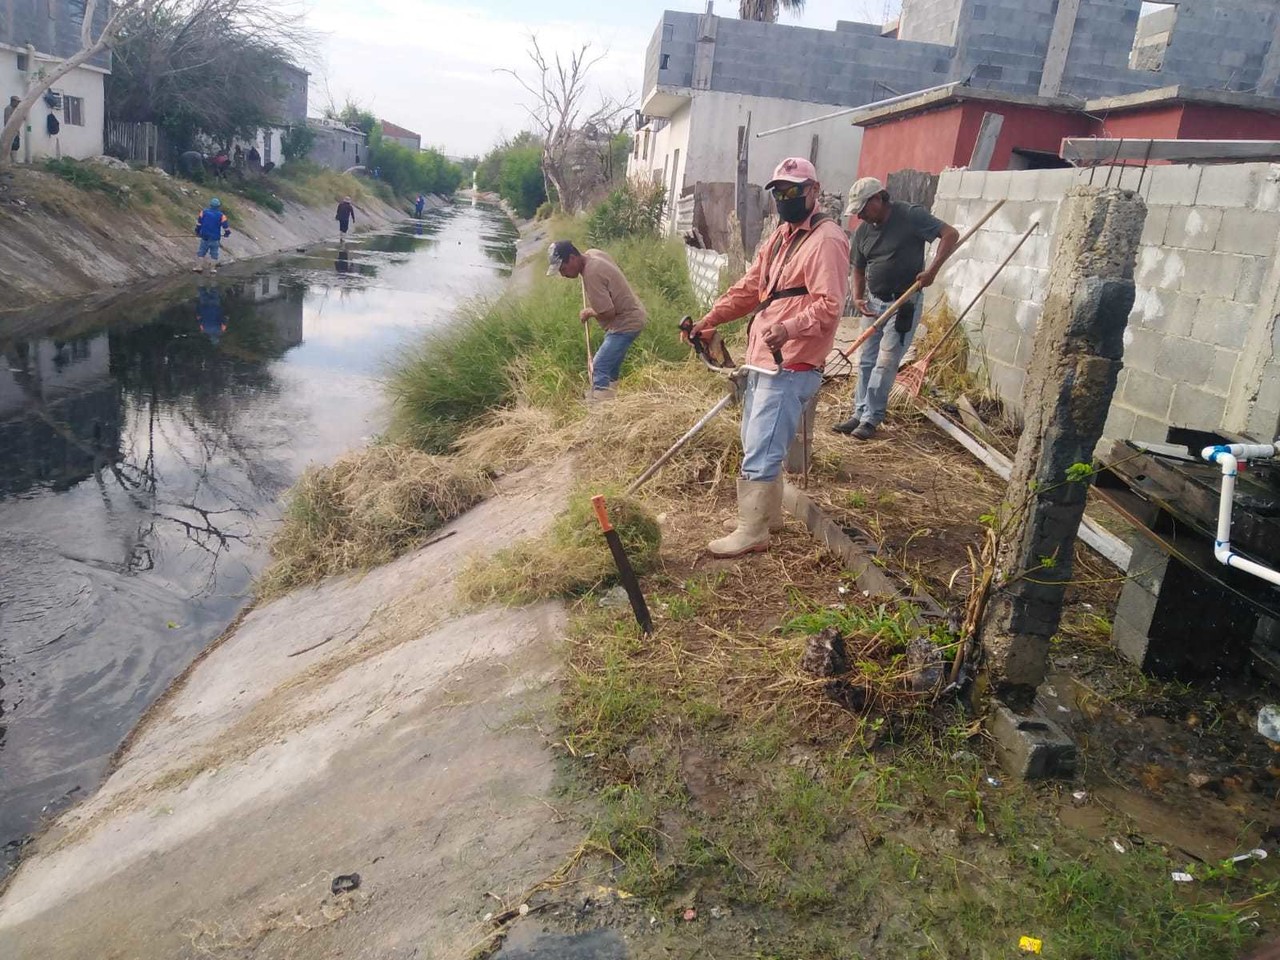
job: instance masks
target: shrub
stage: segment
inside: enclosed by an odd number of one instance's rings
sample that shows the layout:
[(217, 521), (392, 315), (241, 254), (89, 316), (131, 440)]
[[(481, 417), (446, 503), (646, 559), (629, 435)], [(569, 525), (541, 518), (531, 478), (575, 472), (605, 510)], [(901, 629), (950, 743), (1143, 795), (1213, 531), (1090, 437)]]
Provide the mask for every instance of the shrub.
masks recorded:
[(47, 159), (44, 163), (46, 171), (69, 183), (80, 190), (92, 190), (105, 194), (118, 203), (124, 205), (130, 192), (128, 188), (115, 182), (105, 175), (101, 166), (65, 158)]
[(541, 221), (549, 219), (554, 214), (554, 208), (550, 201), (544, 201), (537, 209), (535, 215), (536, 220)]
[(592, 245), (602, 245), (612, 240), (633, 236), (657, 236), (660, 230), (665, 202), (665, 189), (662, 184), (637, 178), (633, 178), (613, 192), (589, 214), (587, 225), (587, 236)]
[(232, 184), (231, 190), (259, 206), (269, 209), (278, 214), (283, 214), (285, 207), (284, 202), (266, 186), (257, 179), (246, 179)]

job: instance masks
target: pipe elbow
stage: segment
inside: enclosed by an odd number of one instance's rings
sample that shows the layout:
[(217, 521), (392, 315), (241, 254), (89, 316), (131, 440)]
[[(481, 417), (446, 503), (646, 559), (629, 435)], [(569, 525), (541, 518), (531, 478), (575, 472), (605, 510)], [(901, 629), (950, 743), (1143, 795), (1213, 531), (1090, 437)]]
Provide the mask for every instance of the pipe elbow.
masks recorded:
[(1214, 554), (1216, 560), (1225, 566), (1230, 566), (1230, 560), (1233, 554), (1229, 542), (1215, 541)]

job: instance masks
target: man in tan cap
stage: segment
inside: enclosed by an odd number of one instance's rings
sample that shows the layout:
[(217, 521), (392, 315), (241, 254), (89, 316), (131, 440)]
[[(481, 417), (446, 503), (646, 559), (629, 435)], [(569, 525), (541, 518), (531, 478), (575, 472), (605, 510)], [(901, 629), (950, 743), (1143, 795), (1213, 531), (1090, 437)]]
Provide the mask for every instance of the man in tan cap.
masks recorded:
[[(855, 307), (868, 325), (916, 282), (927, 289), (960, 240), (956, 229), (933, 216), (924, 207), (892, 200), (880, 180), (867, 176), (852, 185), (844, 212), (852, 232), (852, 288)], [(903, 356), (914, 338), (923, 304), (923, 289), (900, 308), (889, 329), (877, 332), (861, 347), (852, 416), (832, 429), (860, 440), (870, 440), (885, 417), (889, 395)], [(937, 239), (938, 245), (931, 264), (925, 268), (925, 245)]]
[(743, 461), (738, 486), (738, 518), (734, 532), (709, 544), (711, 554), (724, 558), (768, 549), (771, 530), (781, 529), (782, 469), (787, 450), (799, 427), (804, 408), (822, 384), (822, 367), (831, 349), (848, 288), (849, 241), (838, 223), (818, 210), (820, 188), (814, 164), (804, 158), (787, 158), (780, 163), (766, 187), (773, 197), (782, 223), (760, 246), (746, 274), (724, 294), (690, 332), (708, 337), (716, 326), (750, 315), (746, 365), (767, 372), (748, 372), (742, 419)]

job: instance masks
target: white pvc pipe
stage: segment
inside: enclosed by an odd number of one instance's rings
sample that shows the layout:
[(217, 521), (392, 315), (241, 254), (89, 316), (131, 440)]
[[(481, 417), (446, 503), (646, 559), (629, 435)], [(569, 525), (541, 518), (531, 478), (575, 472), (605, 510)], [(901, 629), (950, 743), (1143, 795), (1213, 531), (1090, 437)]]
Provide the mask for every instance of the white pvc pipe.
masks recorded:
[(782, 126), (761, 131), (755, 134), (757, 139), (809, 125), (856, 114), (868, 113), (946, 89), (966, 85), (955, 81), (950, 81), (946, 83), (876, 101), (856, 107), (847, 108), (831, 113), (799, 121)]
[(1231, 550), (1230, 539), (1235, 488), (1240, 460), (1265, 459), (1280, 456), (1280, 444), (1233, 444), (1207, 447), (1200, 454), (1208, 462), (1218, 464), (1222, 470), (1222, 483), (1219, 508), (1219, 518), (1214, 550), (1215, 558), (1224, 565), (1243, 571), (1280, 587), (1280, 572), (1247, 559)]

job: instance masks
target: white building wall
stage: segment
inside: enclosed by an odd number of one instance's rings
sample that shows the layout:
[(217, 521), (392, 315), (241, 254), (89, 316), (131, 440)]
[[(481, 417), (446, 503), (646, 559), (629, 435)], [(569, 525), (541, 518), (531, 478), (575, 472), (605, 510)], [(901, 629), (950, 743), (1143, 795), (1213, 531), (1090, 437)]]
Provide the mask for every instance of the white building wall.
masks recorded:
[[(66, 75), (53, 86), (54, 91), (83, 99), (82, 125), (67, 124), (63, 109), (52, 110), (60, 122), (60, 133), (52, 138), (46, 131), (46, 118), (51, 110), (42, 100), (33, 107), (27, 121), (30, 131), (22, 131), (23, 144), (18, 155), (19, 161), (44, 159), (50, 157), (68, 157), (78, 159), (101, 155), (104, 148), (103, 138), (105, 121), (105, 74), (95, 69), (79, 68)], [(7, 105), (10, 95), (25, 95), (27, 76), (18, 70), (18, 53), (7, 49), (0, 49), (0, 106)], [(37, 54), (35, 67), (48, 67), (51, 61), (42, 60)]]
[(662, 180), (669, 189), (671, 182), (671, 169), (679, 150), (677, 197), (684, 187), (699, 182), (734, 182), (737, 171), (737, 130), (751, 117), (751, 137), (749, 147), (748, 182), (765, 185), (779, 161), (788, 156), (809, 157), (814, 135), (818, 136), (817, 168), (825, 191), (844, 194), (856, 178), (863, 130), (850, 124), (848, 116), (816, 123), (760, 139), (755, 133), (845, 109), (839, 106), (709, 91), (696, 93), (690, 102), (672, 115), (666, 127), (650, 135), (648, 160), (644, 158), (642, 141), (629, 160), (628, 175), (641, 174)]

